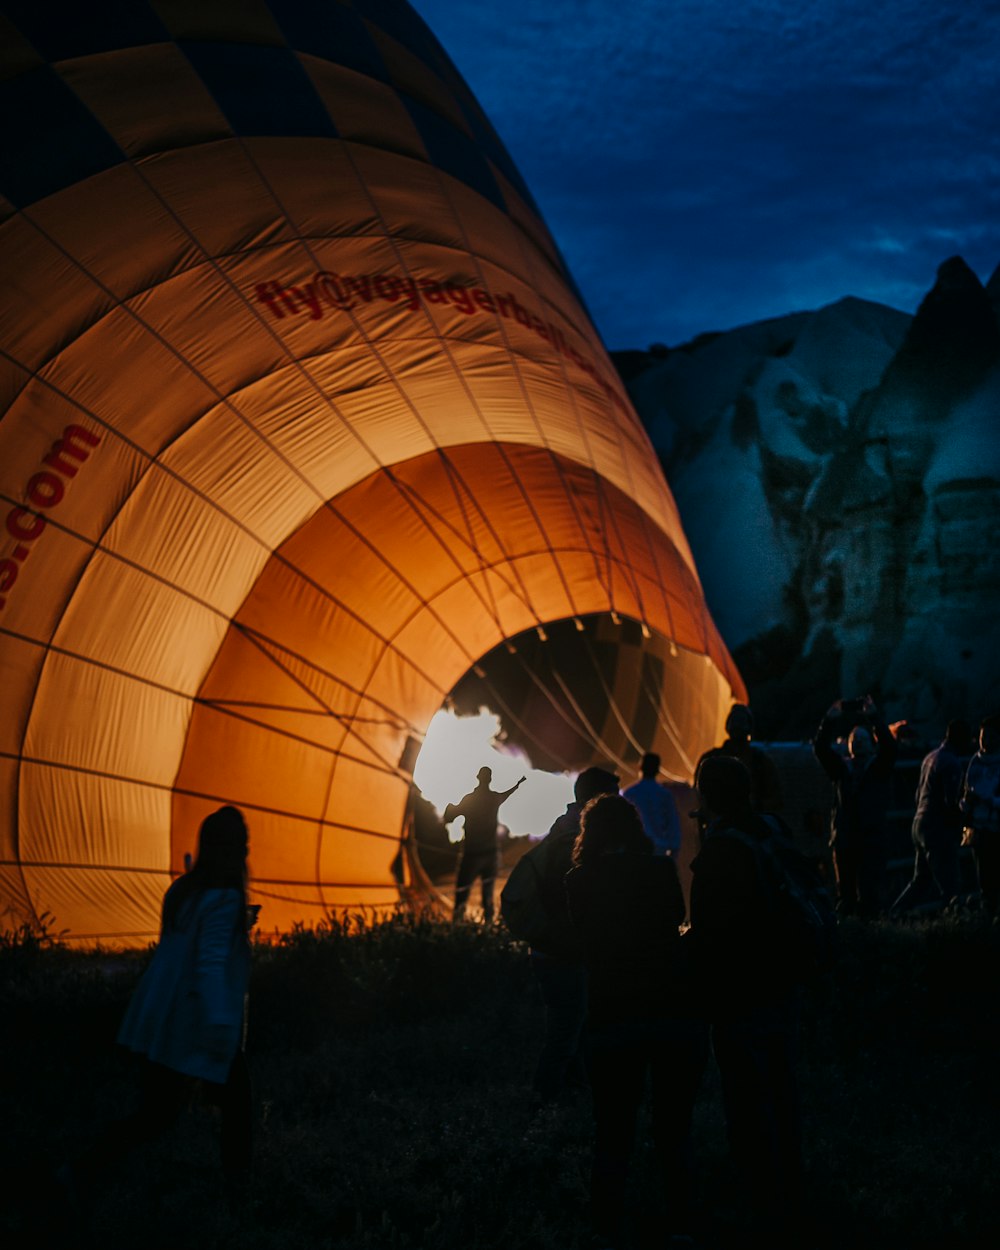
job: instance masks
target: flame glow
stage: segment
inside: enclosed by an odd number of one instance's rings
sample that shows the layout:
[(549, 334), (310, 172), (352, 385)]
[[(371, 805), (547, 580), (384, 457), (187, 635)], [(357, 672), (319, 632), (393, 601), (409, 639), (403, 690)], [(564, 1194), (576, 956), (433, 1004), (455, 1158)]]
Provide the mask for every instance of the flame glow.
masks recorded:
[[(500, 721), (495, 715), (482, 708), (476, 717), (460, 717), (445, 710), (438, 711), (429, 725), (414, 771), (414, 781), (426, 799), (441, 813), (449, 802), (456, 803), (476, 785), (476, 773), (484, 764), (493, 770), (492, 790), (507, 790), (523, 775), (528, 779), (500, 808), (499, 819), (514, 836), (543, 836), (572, 799), (575, 775), (550, 773), (533, 769), (523, 753), (499, 745)], [(459, 819), (449, 826), (449, 837), (455, 842), (461, 837), (463, 820)]]

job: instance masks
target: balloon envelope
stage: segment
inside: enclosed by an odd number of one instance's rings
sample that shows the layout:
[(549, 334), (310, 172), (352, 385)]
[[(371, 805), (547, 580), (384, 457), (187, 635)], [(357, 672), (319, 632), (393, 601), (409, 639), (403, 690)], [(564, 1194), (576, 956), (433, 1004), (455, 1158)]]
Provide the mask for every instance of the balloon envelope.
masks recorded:
[(5, 273), (2, 306), (0, 653), (3, 681), (0, 902), (8, 928), (47, 914), (75, 940), (141, 944), (156, 935), (161, 892), (194, 849), (199, 821), (222, 802), (239, 805), (250, 823), (252, 884), (265, 931), (347, 910), (391, 908), (420, 888), (401, 846), (414, 746), (452, 688), (492, 649), (527, 629), (614, 612), (663, 645), (659, 701), (687, 760), (713, 741), (740, 679), (706, 611), (693, 561), (656, 458), (526, 187), (473, 97), (423, 22), (403, 3), (313, 4), (295, 0), (241, 6), (210, 0), (67, 6), (44, 1), (9, 7), (3, 64), (6, 113), (0, 207)]

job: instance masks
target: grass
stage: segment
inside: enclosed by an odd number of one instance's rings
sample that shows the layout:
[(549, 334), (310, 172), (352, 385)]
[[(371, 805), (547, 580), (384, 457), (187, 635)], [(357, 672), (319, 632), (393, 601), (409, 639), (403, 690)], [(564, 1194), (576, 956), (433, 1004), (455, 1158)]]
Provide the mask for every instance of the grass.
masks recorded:
[[(560, 1250), (584, 1238), (591, 1121), (586, 1101), (532, 1119), (527, 1092), (542, 1024), (525, 950), (499, 930), (402, 916), (374, 926), (356, 922), (294, 932), (277, 945), (256, 947), (248, 1044), (258, 1123), (254, 1187), (242, 1211), (233, 1216), (220, 1196), (216, 1119), (208, 1107), (193, 1107), (169, 1136), (131, 1157), (92, 1198), (91, 1238), (103, 1250), (154, 1250), (176, 1246), (273, 1250), (336, 1247), (346, 1250)], [(836, 972), (810, 995), (804, 1021), (801, 1075), (810, 1209), (833, 1247), (967, 1248), (1000, 1244), (1000, 1133), (1000, 933), (974, 914), (902, 924), (845, 922)], [(135, 1088), (132, 1062), (112, 1045), (117, 1022), (148, 956), (142, 953), (77, 952), (21, 934), (0, 945), (0, 1008), (3, 1014), (0, 1174), (7, 1180), (0, 1234), (5, 1249), (46, 1243), (56, 1208), (44, 1188), (45, 1166), (83, 1148), (98, 1126), (131, 1106)], [(710, 1246), (743, 1245), (714, 1070), (710, 1069), (696, 1111), (698, 1194)], [(653, 1159), (641, 1132), (634, 1169), (637, 1190), (647, 1188)]]

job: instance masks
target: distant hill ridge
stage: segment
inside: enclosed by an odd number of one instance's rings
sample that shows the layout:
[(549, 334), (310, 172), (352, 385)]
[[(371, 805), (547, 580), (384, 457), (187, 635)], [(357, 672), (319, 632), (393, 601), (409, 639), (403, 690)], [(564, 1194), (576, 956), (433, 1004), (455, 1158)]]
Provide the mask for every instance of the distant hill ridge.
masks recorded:
[(1000, 267), (985, 286), (959, 256), (940, 265), (936, 281), (914, 316), (851, 296), (814, 312), (797, 313), (698, 338), (679, 347), (615, 354), (615, 361), (664, 465), (717, 623), (749, 684), (762, 737), (795, 737), (809, 733), (832, 698), (872, 692), (894, 718), (907, 718), (934, 735), (952, 715), (978, 716), (1000, 708), (1000, 651), (994, 641), (1000, 584)]

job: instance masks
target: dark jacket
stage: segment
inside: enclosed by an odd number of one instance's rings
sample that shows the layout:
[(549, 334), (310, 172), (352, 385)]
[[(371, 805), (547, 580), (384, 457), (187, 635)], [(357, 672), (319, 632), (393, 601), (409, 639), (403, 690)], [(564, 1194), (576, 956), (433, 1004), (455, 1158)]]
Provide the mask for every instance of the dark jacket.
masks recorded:
[(482, 783), (462, 798), (458, 804), (449, 804), (445, 811), (444, 819), (446, 824), (460, 816), (465, 817), (464, 851), (470, 854), (487, 853), (498, 849), (498, 817), (499, 807), (516, 790), (516, 786), (502, 792), (494, 791)]
[(938, 833), (954, 833), (957, 842), (964, 822), (959, 806), (969, 756), (955, 753), (946, 742), (942, 743), (923, 758), (915, 800), (916, 807), (912, 831), (924, 835)]
[(707, 829), (700, 852), (692, 864), (691, 909), (691, 940), (695, 975), (704, 1012), (713, 1020), (724, 1020), (743, 1015), (756, 1008), (775, 1005), (788, 997), (795, 982), (787, 952), (783, 948), (774, 914), (774, 895), (763, 878), (758, 858), (750, 847), (725, 833), (732, 824), (755, 837), (767, 838), (772, 828), (759, 815), (749, 812), (745, 817), (729, 824), (718, 820)]
[(641, 853), (609, 854), (574, 868), (564, 880), (571, 920), (580, 937), (588, 976), (589, 1018), (592, 1026), (628, 1021), (670, 1018), (690, 1011), (689, 996), (681, 962), (681, 940), (678, 929), (685, 916), (685, 906), (674, 860)]
[(565, 812), (556, 819), (546, 836), (531, 853), (540, 878), (539, 895), (550, 922), (550, 934), (543, 947), (533, 946), (532, 950), (552, 958), (579, 963), (582, 958), (581, 940), (570, 919), (565, 886), (566, 875), (571, 870), (573, 849), (579, 830), (583, 804), (574, 801), (568, 805)]
[(813, 743), (814, 754), (835, 787), (835, 805), (832, 818), (832, 843), (842, 845), (854, 845), (885, 836), (886, 813), (891, 799), (891, 774), (897, 755), (896, 741), (885, 723), (874, 723), (871, 728), (877, 753), (867, 760), (844, 758), (832, 747), (833, 738), (841, 729), (840, 721), (824, 717)]

